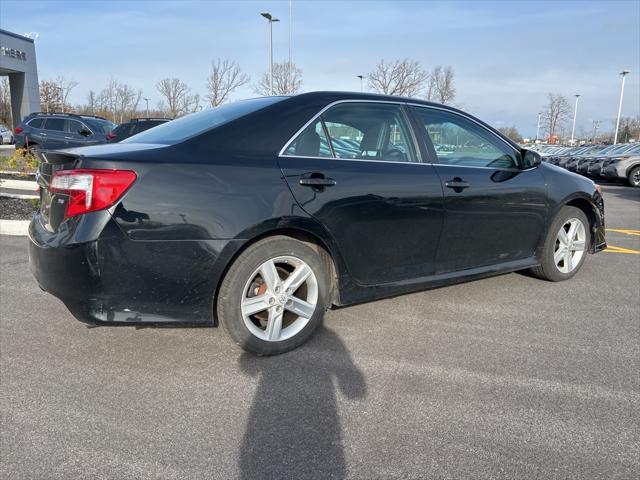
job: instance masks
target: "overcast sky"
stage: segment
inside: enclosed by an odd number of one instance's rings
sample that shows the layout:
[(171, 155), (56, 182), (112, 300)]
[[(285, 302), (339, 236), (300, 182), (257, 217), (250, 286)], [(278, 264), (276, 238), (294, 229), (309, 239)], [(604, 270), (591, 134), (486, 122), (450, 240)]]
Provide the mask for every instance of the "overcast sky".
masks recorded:
[[(451, 65), (456, 73), (457, 103), (494, 126), (515, 125), (525, 135), (535, 135), (537, 115), (544, 105), (549, 91), (566, 95), (573, 104), (573, 94), (581, 93), (577, 127), (590, 132), (592, 120), (602, 120), (604, 129), (610, 129), (617, 112), (621, 70), (629, 69), (622, 114), (640, 115), (640, 1), (618, 1), (466, 2), (340, 1), (293, 1), (293, 61), (303, 70), (304, 90), (360, 90), (358, 75), (371, 72), (379, 60), (408, 57), (419, 61), (427, 70), (438, 64)], [(203, 96), (211, 60), (218, 57), (235, 59), (254, 81), (268, 68), (268, 26), (259, 13), (267, 10), (282, 20), (274, 26), (274, 54), (276, 62), (287, 59), (289, 40), (289, 6), (287, 1), (231, 2), (198, 1), (194, 2), (56, 1), (0, 0), (0, 28), (18, 33), (39, 32), (36, 45), (40, 79), (52, 79), (61, 74), (80, 83), (71, 96), (72, 103), (84, 103), (89, 90), (102, 90), (110, 75), (139, 89), (155, 103), (160, 99), (154, 83), (166, 76), (177, 76)], [(235, 92), (236, 99), (254, 96), (249, 86)]]

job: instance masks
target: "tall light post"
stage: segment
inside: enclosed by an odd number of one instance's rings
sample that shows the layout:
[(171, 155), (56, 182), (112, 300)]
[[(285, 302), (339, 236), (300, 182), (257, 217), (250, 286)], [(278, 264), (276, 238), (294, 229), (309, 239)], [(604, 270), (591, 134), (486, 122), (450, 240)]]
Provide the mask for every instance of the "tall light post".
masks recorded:
[(623, 70), (620, 74), (622, 77), (621, 91), (620, 96), (618, 113), (617, 116), (615, 133), (614, 138), (614, 145), (617, 144), (618, 133), (619, 129), (619, 125), (621, 114), (622, 105), (624, 90), (625, 80), (626, 76), (631, 72), (627, 70)]
[(142, 99), (146, 102), (146, 108), (147, 118), (149, 118), (150, 117), (149, 112), (149, 101), (150, 99), (145, 97), (145, 98)]
[(280, 20), (274, 17), (270, 13), (266, 12), (262, 12), (261, 15), (268, 20), (269, 24), (269, 29), (270, 33), (269, 40), (269, 46), (270, 52), (269, 56), (270, 74), (270, 87), (271, 95), (274, 95), (273, 74), (273, 34), (272, 36), (273, 28), (273, 23)]
[(540, 111), (538, 114), (537, 124), (536, 135), (536, 142), (537, 144), (539, 140), (539, 136), (541, 117), (542, 113)]
[(572, 130), (570, 143), (573, 147), (574, 143), (574, 138), (576, 122), (577, 114), (578, 103), (580, 95), (581, 94), (575, 94), (575, 98), (576, 98), (575, 102), (574, 113)]
[(358, 78), (360, 79), (361, 91), (361, 92), (365, 91), (363, 89), (363, 82), (364, 76), (362, 75), (357, 75), (357, 79)]

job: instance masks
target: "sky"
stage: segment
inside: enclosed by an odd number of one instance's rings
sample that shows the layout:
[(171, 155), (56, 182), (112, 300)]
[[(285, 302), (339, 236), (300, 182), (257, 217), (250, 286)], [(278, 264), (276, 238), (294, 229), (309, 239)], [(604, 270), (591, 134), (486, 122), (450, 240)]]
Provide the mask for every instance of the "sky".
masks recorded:
[[(473, 1), (469, 2), (401, 1), (292, 1), (292, 61), (303, 70), (303, 91), (324, 90), (360, 91), (360, 81), (356, 76), (369, 74), (381, 59), (411, 58), (428, 70), (437, 65), (451, 65), (455, 72), (456, 104), (496, 127), (515, 125), (524, 136), (535, 136), (537, 119), (549, 92), (565, 95), (573, 105), (575, 94), (580, 94), (576, 132), (590, 132), (594, 120), (603, 121), (601, 130), (611, 130), (617, 113), (622, 70), (631, 70), (625, 85), (623, 116), (640, 116), (640, 1)], [(154, 84), (163, 77), (178, 77), (204, 97), (212, 60), (219, 58), (236, 60), (254, 83), (268, 68), (268, 23), (259, 13), (267, 10), (282, 21), (274, 24), (274, 62), (287, 60), (289, 49), (289, 1), (264, 1), (60, 1), (0, 0), (0, 28), (18, 33), (37, 32), (36, 51), (40, 79), (53, 79), (60, 75), (79, 83), (70, 96), (71, 103), (85, 103), (87, 92), (104, 88), (110, 76), (138, 88), (155, 104), (161, 99)], [(249, 84), (234, 93), (233, 100), (255, 96)]]

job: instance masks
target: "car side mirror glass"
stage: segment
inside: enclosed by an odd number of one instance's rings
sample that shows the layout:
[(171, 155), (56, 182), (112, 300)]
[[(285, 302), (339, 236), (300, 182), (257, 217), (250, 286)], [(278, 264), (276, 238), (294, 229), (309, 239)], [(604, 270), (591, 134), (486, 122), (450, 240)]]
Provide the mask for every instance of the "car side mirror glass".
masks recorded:
[(522, 168), (525, 169), (535, 168), (542, 163), (542, 158), (539, 153), (532, 150), (523, 149), (522, 152), (523, 165)]

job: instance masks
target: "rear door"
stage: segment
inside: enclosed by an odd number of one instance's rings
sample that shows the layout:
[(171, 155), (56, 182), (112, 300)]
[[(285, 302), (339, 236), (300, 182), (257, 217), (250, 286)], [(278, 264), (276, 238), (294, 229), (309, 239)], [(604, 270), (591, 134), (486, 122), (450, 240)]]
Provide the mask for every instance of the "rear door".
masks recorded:
[(520, 168), (520, 154), (510, 144), (488, 129), (471, 118), (445, 109), (412, 106), (435, 163), (435, 168), (442, 182), (446, 215), (437, 262), (439, 269), (438, 273), (443, 273), (525, 259), (533, 255), (544, 230), (547, 207), (545, 182), (539, 168), (524, 170)]
[(380, 284), (434, 274), (436, 253), (443, 220), (442, 189), (433, 165), (422, 164), (403, 104), (353, 101), (337, 103), (309, 122), (283, 149), (279, 158), (280, 165), (290, 188), (301, 208), (324, 225), (339, 246), (350, 274), (358, 283), (367, 285)]
[(49, 117), (45, 119), (44, 128), (41, 132), (41, 139), (42, 137), (41, 147), (47, 149), (62, 149), (66, 147), (66, 140), (65, 138), (66, 134), (65, 130), (66, 126), (66, 118), (61, 118)]

